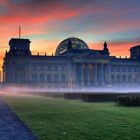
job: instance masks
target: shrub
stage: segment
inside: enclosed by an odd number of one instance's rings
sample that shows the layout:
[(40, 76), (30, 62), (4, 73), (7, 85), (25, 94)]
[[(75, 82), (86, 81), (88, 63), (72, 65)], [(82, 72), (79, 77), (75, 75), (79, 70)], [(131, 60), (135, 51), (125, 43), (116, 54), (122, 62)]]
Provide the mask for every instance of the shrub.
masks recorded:
[(127, 96), (122, 96), (118, 97), (117, 101), (120, 105), (127, 106), (140, 106), (140, 95), (131, 95)]

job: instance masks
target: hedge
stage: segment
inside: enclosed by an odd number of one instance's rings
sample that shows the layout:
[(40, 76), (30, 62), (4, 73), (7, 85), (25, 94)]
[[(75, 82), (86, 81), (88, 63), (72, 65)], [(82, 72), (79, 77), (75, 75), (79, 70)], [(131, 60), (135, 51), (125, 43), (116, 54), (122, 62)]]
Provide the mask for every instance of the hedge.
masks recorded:
[(134, 95), (136, 96), (130, 95), (128, 96), (122, 96), (118, 97), (117, 101), (120, 105), (127, 106), (140, 106), (140, 95)]

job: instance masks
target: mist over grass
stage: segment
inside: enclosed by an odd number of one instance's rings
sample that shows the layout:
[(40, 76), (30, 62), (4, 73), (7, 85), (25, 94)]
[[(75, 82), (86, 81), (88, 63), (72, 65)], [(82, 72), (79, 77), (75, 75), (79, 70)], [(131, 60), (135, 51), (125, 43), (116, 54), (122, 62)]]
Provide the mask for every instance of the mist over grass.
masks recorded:
[(0, 94), (12, 95), (23, 94), (30, 94), (34, 95), (48, 94), (59, 93), (57, 94), (76, 93), (85, 93), (83, 94), (90, 93), (109, 93), (107, 94), (112, 93), (116, 94), (123, 93), (134, 93), (139, 94), (140, 92), (140, 88), (138, 84), (130, 84), (126, 83), (128, 84), (119, 84), (104, 86), (95, 86), (91, 87), (83, 86), (77, 88), (73, 87), (66, 88), (64, 87), (49, 88), (44, 86), (28, 86), (20, 85), (22, 86), (12, 85), (4, 86), (4, 87), (0, 89)]

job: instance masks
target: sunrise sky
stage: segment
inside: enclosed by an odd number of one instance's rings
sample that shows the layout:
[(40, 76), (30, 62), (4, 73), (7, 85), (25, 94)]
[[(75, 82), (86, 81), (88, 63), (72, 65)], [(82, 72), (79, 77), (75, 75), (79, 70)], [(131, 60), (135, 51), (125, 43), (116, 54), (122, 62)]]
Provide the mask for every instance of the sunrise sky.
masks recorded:
[(31, 49), (33, 54), (37, 54), (37, 52), (50, 54), (54, 53), (55, 49), (62, 40), (69, 37), (77, 37), (82, 39), (88, 44), (90, 48), (97, 49), (102, 49), (102, 45), (104, 41), (108, 41), (108, 46), (112, 55), (120, 56), (129, 56), (129, 48), (135, 45), (140, 44), (140, 0), (0, 0), (0, 60), (2, 60), (6, 49), (8, 51), (8, 41), (12, 38), (18, 37), (18, 28), (20, 24), (22, 31), (22, 38), (28, 38), (32, 41), (31, 45)]

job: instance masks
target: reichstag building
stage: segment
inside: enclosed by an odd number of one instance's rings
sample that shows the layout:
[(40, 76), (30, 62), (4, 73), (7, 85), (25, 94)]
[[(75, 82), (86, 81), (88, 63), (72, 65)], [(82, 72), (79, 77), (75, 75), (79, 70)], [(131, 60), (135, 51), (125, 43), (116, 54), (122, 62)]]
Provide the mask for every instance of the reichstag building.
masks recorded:
[(9, 45), (10, 49), (5, 54), (3, 65), (3, 82), (6, 84), (22, 85), (43, 86), (51, 88), (52, 87), (74, 87), (72, 88), (81, 87), (89, 87), (110, 85), (119, 84), (134, 84), (140, 82), (140, 46), (135, 46), (130, 49), (130, 58), (118, 58), (114, 56), (110, 56), (109, 48), (106, 42), (104, 42), (102, 50), (89, 49), (88, 45), (82, 40), (77, 38), (68, 38), (62, 41), (58, 46), (54, 55), (49, 56), (45, 54), (46, 55), (32, 55), (30, 48), (30, 40), (28, 39), (13, 38), (9, 41)]

